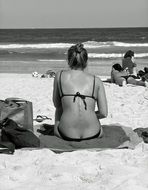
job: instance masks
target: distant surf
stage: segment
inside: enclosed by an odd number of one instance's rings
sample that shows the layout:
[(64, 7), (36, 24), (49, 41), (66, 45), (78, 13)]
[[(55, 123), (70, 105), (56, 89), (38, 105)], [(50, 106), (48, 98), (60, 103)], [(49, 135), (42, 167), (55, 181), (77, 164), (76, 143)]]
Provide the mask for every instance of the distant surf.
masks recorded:
[[(68, 48), (73, 45), (75, 44), (71, 43), (46, 43), (30, 44), (16, 43), (13, 43), (9, 44), (0, 44), (0, 49), (41, 49), (60, 48)], [(97, 48), (114, 47), (148, 47), (148, 43), (129, 43), (113, 41), (102, 42), (92, 41), (88, 41), (83, 43), (86, 49), (87, 48), (91, 48), (89, 49)]]
[[(36, 58), (40, 61), (46, 60), (59, 60), (65, 58), (65, 57), (67, 53), (67, 49), (73, 45), (73, 43), (49, 43), (29, 44), (24, 44), (18, 43), (20, 44), (0, 44), (0, 54), (7, 55), (16, 55), (21, 56), (22, 54), (27, 57), (38, 57)], [(148, 43), (132, 43), (116, 42), (118, 41), (112, 42), (104, 42), (88, 41), (83, 43), (85, 48), (88, 49), (88, 57), (92, 59), (105, 59), (120, 58), (124, 55), (126, 48), (131, 49), (135, 48), (134, 49), (136, 50), (135, 55), (136, 58), (147, 58), (148, 56)], [(59, 54), (58, 50), (60, 50), (62, 53)], [(58, 54), (59, 55), (58, 59), (57, 58)], [(53, 56), (49, 58), (49, 56)], [(119, 50), (121, 49), (122, 51)]]
[[(103, 53), (99, 54), (95, 53), (90, 53), (88, 54), (89, 58), (118, 58), (123, 57), (124, 54), (116, 53)], [(135, 54), (135, 57), (140, 58), (148, 57), (148, 53), (139, 53)]]

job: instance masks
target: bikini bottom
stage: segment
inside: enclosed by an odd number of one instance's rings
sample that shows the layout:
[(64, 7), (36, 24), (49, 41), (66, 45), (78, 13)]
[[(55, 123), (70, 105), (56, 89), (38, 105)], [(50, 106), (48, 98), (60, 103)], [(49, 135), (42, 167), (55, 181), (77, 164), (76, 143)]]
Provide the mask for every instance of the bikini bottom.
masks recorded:
[(138, 79), (140, 78), (134, 75), (130, 75), (126, 76), (122, 76), (127, 82), (128, 78), (133, 77), (131, 78)]
[(100, 137), (102, 133), (102, 128), (100, 128), (99, 132), (96, 134), (90, 137), (84, 138), (78, 139), (80, 138), (71, 138), (64, 135), (66, 134), (62, 134), (64, 133), (59, 130), (59, 125), (57, 128), (59, 133), (62, 138), (63, 139), (67, 141), (74, 141), (79, 142), (84, 140), (88, 140)]

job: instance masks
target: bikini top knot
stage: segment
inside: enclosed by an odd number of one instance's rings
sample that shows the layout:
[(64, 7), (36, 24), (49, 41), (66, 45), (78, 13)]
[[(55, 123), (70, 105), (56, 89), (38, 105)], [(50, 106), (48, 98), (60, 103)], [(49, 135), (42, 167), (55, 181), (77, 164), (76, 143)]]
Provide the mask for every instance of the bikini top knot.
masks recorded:
[(87, 105), (85, 99), (86, 98), (85, 95), (83, 95), (78, 92), (74, 95), (73, 102), (75, 102), (76, 98), (76, 97), (80, 97), (83, 101), (85, 108), (86, 111), (87, 109)]

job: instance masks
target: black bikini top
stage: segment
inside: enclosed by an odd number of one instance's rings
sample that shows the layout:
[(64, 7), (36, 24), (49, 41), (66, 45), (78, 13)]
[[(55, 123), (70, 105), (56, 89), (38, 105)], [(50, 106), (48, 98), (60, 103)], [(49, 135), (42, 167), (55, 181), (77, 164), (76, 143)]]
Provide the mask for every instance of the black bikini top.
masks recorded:
[(91, 96), (89, 95), (84, 95), (79, 93), (81, 92), (77, 92), (74, 94), (64, 94), (62, 88), (61, 80), (61, 76), (63, 71), (60, 72), (59, 82), (59, 86), (61, 93), (60, 99), (61, 98), (63, 98), (65, 96), (74, 96), (73, 101), (74, 103), (76, 99), (76, 97), (80, 97), (83, 101), (85, 108), (86, 111), (87, 109), (87, 105), (85, 100), (86, 96), (87, 98), (91, 98), (95, 100), (97, 99), (94, 97), (95, 83), (95, 75), (94, 77), (93, 86), (92, 95)]

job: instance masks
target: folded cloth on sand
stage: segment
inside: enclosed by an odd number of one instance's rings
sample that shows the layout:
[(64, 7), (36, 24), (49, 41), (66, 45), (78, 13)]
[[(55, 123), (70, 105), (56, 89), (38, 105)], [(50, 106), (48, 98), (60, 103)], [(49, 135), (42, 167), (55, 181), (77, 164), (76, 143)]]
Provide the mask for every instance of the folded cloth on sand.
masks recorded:
[(71, 141), (67, 141), (54, 136), (53, 132), (54, 126), (52, 125), (45, 124), (45, 131), (39, 130), (37, 131), (41, 133), (43, 133), (39, 135), (40, 141), (40, 146), (43, 148), (48, 148), (54, 151), (54, 150), (58, 152), (71, 151), (85, 149), (91, 149), (98, 150), (110, 148), (129, 148), (134, 149), (136, 145), (142, 142), (142, 138), (139, 137), (132, 129), (132, 128), (122, 126), (118, 124), (110, 125), (104, 125), (102, 126), (103, 130), (104, 133), (102, 138), (96, 138), (88, 140), (84, 140), (79, 142)]
[(12, 143), (15, 145), (15, 148), (34, 147), (39, 147), (40, 145), (40, 141), (36, 135), (31, 131), (23, 128), (18, 127), (17, 123), (14, 121), (10, 119), (7, 119), (7, 120), (2, 128), (1, 137), (1, 139), (3, 143), (7, 142)]

